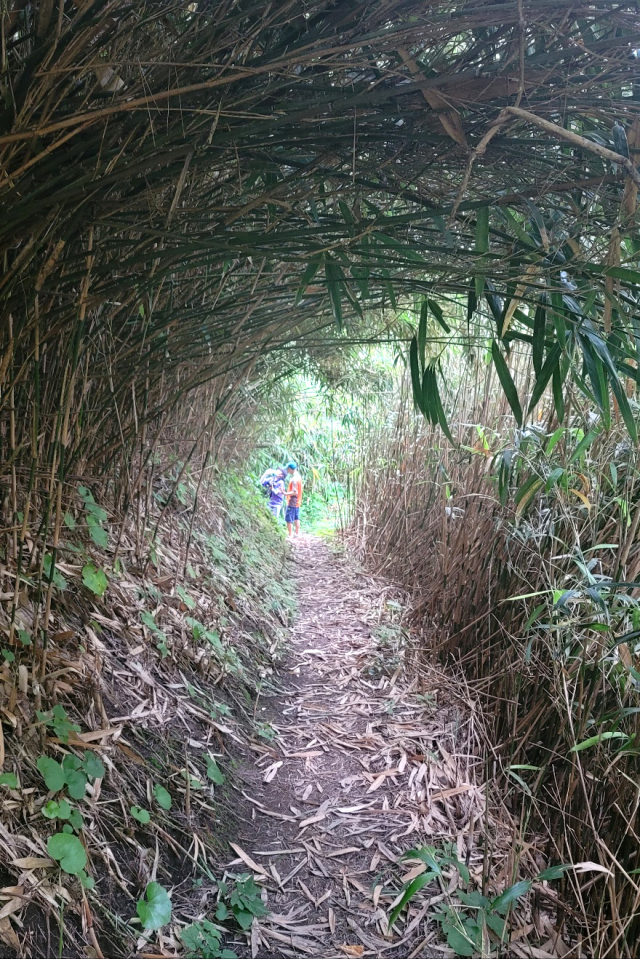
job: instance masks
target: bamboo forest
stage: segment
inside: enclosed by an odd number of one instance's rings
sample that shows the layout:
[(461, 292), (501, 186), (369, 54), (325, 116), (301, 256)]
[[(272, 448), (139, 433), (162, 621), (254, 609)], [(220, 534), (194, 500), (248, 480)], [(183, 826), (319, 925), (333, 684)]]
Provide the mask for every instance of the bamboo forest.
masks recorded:
[(640, 4), (627, 0), (0, 0), (0, 959), (384, 959), (635, 959), (640, 937)]

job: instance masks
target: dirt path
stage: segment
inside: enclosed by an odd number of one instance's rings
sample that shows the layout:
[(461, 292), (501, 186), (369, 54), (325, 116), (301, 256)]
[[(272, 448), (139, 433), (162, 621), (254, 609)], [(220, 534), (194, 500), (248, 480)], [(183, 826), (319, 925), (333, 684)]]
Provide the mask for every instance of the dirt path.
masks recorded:
[[(244, 771), (246, 803), (253, 813), (238, 837), (238, 846), (266, 876), (268, 916), (254, 924), (251, 946), (232, 945), (241, 957), (318, 955), (323, 957), (394, 956), (443, 956), (427, 944), (442, 940), (427, 923), (428, 899), (422, 900), (390, 937), (386, 923), (391, 905), (410, 867), (397, 862), (402, 851), (446, 837), (455, 843), (465, 859), (469, 826), (481, 816), (482, 793), (474, 783), (472, 732), (467, 719), (435, 692), (421, 693), (402, 667), (400, 613), (391, 588), (356, 571), (346, 559), (335, 555), (320, 539), (306, 535), (293, 545), (299, 606), (290, 659), (281, 676), (285, 697), (269, 703), (266, 714), (277, 734), (270, 745), (256, 750), (255, 767)], [(239, 859), (230, 871), (246, 868)]]

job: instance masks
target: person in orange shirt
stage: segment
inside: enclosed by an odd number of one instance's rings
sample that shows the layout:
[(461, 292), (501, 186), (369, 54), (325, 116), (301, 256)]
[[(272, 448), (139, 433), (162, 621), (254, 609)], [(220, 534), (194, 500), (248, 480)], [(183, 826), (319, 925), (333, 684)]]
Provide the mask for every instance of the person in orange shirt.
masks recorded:
[(303, 491), (303, 484), (295, 462), (289, 462), (286, 467), (289, 480), (287, 492), (285, 493), (287, 504), (285, 518), (287, 526), (288, 536), (290, 539), (294, 534), (294, 528), (296, 536), (300, 534), (300, 527), (299, 512), (302, 501)]

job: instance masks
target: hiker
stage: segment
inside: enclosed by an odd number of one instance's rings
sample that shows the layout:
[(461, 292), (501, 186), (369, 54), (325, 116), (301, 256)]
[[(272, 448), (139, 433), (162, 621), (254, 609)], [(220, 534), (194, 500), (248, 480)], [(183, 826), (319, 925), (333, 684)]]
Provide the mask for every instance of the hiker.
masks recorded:
[(258, 482), (264, 494), (269, 495), (272, 487), (273, 481), (278, 471), (278, 468), (268, 468), (261, 476)]
[(285, 492), (285, 473), (283, 469), (279, 468), (275, 471), (275, 475), (271, 481), (270, 490), (270, 496), (268, 502), (268, 508), (277, 520), (284, 504)]
[(302, 480), (297, 470), (297, 464), (293, 461), (288, 463), (286, 469), (289, 480), (287, 491), (285, 495), (287, 500), (287, 504), (285, 518), (287, 525), (288, 537), (292, 538), (295, 528), (295, 535), (298, 536), (300, 532), (299, 512), (302, 500), (303, 488)]

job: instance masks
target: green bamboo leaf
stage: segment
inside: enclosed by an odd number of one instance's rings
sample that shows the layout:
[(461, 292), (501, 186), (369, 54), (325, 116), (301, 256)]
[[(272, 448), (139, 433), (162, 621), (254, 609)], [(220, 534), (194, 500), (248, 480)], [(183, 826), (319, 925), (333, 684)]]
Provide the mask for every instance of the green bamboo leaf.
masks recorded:
[(322, 257), (316, 257), (311, 259), (302, 276), (295, 299), (295, 304), (297, 307), (304, 296), (309, 285), (317, 273), (322, 263)]
[(444, 319), (443, 311), (439, 304), (432, 299), (428, 299), (428, 303), (434, 317), (446, 334), (451, 333), (451, 328)]
[(489, 248), (489, 208), (486, 206), (480, 208), (477, 212), (475, 239), (475, 249), (477, 253), (484, 254), (488, 252)]
[(343, 327), (343, 315), (341, 297), (341, 286), (344, 281), (344, 274), (341, 267), (334, 261), (327, 259), (325, 262), (325, 276), (332, 309), (338, 331), (342, 333)]
[(574, 867), (570, 864), (557, 864), (544, 870), (536, 876), (536, 881), (552, 881), (561, 878), (566, 871)]
[(542, 367), (537, 373), (536, 383), (529, 403), (528, 412), (531, 413), (542, 396), (552, 376), (554, 369), (556, 369), (562, 354), (562, 347), (556, 343), (549, 353)]
[(623, 739), (628, 741), (630, 737), (626, 733), (619, 731), (607, 731), (589, 738), (571, 747), (570, 752), (578, 752), (599, 744), (604, 741), (615, 739)]
[(469, 286), (467, 298), (467, 324), (469, 324), (475, 312), (477, 305), (477, 296), (474, 281)]
[(532, 885), (532, 881), (524, 880), (514, 884), (493, 900), (491, 904), (492, 910), (497, 911), (505, 910), (510, 904), (516, 901), (528, 892)]
[(418, 331), (418, 354), (420, 367), (423, 371), (425, 367), (425, 356), (427, 332), (428, 314), (428, 303), (427, 299), (424, 299), (421, 306), (420, 317)]
[(433, 425), (438, 424), (438, 418), (437, 409), (435, 401), (435, 392), (436, 388), (435, 381), (435, 373), (432, 367), (428, 366), (424, 372), (422, 382), (422, 407), (424, 414), (429, 422)]
[(569, 461), (570, 464), (576, 461), (598, 436), (601, 432), (601, 428), (595, 428), (585, 435), (572, 454)]
[(564, 419), (564, 413), (565, 409), (564, 404), (563, 385), (564, 379), (562, 375), (562, 370), (560, 364), (554, 368), (552, 376), (552, 388), (555, 408), (559, 423), (562, 423)]
[(401, 899), (393, 910), (389, 918), (389, 928), (392, 928), (401, 912), (407, 904), (419, 890), (436, 878), (436, 873), (428, 871), (419, 875), (413, 880), (405, 886)]
[(437, 379), (437, 376), (434, 369), (433, 378), (433, 400), (437, 421), (440, 425), (446, 437), (453, 443), (454, 441), (449, 428), (441, 401)]
[(417, 409), (424, 413), (422, 394), (422, 378), (420, 372), (418, 345), (417, 337), (413, 336), (410, 344), (409, 355), (411, 378), (414, 402)]
[(517, 492), (515, 497), (516, 507), (516, 516), (520, 517), (524, 514), (536, 494), (543, 484), (543, 480), (532, 474)]
[(518, 426), (522, 427), (523, 419), (522, 411), (515, 384), (496, 340), (493, 340), (491, 350), (494, 364), (504, 392), (515, 417)]
[(546, 328), (546, 307), (540, 302), (536, 308), (533, 331), (532, 342), (532, 357), (534, 370), (537, 378), (542, 368), (545, 342)]

